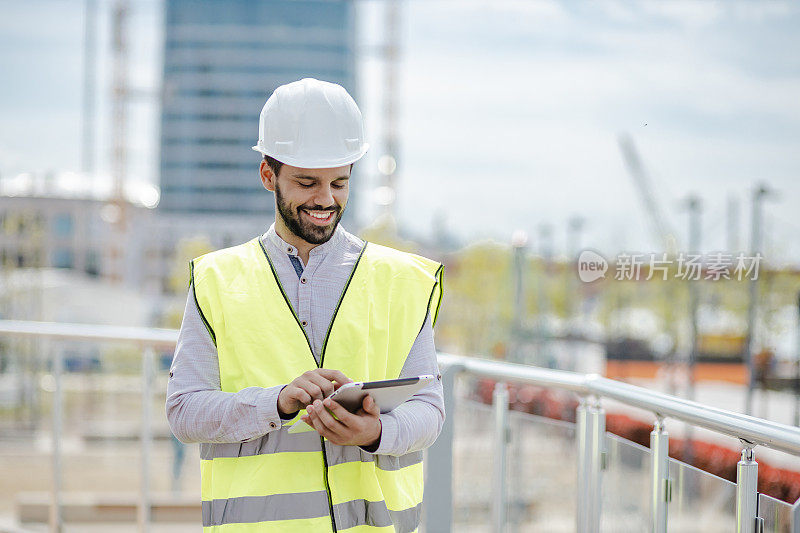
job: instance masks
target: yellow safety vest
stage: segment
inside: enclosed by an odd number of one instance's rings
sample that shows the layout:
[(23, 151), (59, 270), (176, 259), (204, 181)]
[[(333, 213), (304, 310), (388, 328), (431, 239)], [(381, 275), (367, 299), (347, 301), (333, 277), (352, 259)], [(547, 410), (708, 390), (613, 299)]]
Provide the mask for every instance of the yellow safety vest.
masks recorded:
[[(435, 324), (442, 295), (442, 265), (428, 259), (375, 244), (365, 244), (341, 296), (328, 329), (318, 366), (305, 332), (281, 287), (276, 271), (259, 239), (208, 254), (191, 261), (192, 281), (200, 313), (217, 347), (222, 391), (235, 392), (251, 386), (268, 387), (289, 383), (305, 371), (319, 367), (338, 369), (355, 381), (397, 378), (429, 311)], [(422, 451), (399, 456), (373, 455), (356, 446), (337, 446), (312, 431), (289, 434), (287, 430), (303, 412), (279, 429), (248, 442), (201, 444), (202, 513), (204, 532), (264, 532), (297, 533), (328, 532), (416, 532), (420, 519), (423, 495)]]

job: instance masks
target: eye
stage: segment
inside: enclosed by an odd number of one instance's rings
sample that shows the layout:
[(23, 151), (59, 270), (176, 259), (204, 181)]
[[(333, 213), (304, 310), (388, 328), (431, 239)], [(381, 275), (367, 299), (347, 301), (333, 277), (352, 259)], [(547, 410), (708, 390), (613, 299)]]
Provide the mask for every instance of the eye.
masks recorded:
[(346, 186), (343, 184), (333, 184), (332, 187), (336, 189), (342, 189)]
[(302, 187), (305, 188), (310, 188), (314, 185), (312, 184), (297, 183)]

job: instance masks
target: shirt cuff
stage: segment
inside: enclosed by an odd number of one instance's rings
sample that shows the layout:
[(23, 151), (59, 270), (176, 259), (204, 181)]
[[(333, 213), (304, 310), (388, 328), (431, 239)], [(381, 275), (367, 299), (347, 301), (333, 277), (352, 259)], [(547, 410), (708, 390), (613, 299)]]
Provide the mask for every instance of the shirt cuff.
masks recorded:
[(278, 396), (284, 385), (279, 385), (274, 387), (266, 388), (261, 390), (257, 400), (257, 407), (256, 411), (259, 423), (259, 425), (265, 434), (282, 427), (282, 420), (279, 415), (277, 405)]
[(371, 447), (360, 446), (360, 448), (369, 453), (380, 455), (391, 455), (397, 439), (398, 429), (397, 421), (394, 417), (387, 414), (380, 414), (381, 427), (381, 435), (376, 449), (371, 449)]

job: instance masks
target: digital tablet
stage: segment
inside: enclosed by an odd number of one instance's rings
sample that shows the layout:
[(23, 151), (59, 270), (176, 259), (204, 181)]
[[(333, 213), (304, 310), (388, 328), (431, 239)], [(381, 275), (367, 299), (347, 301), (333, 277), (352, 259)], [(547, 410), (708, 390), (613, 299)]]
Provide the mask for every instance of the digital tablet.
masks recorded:
[(379, 407), (381, 413), (387, 413), (410, 398), (416, 392), (436, 379), (434, 375), (423, 375), (416, 377), (402, 378), (376, 381), (347, 383), (338, 388), (330, 397), (351, 412), (356, 412), (361, 408), (363, 400), (368, 394), (372, 395), (373, 399)]
[[(370, 394), (382, 413), (387, 413), (406, 401), (416, 392), (434, 381), (436, 377), (432, 375), (420, 375), (422, 376), (365, 382), (353, 382), (344, 384), (335, 391), (329, 397), (347, 409), (351, 412), (356, 412), (361, 408), (363, 399)], [(290, 433), (313, 430), (310, 426), (299, 420), (289, 429)]]

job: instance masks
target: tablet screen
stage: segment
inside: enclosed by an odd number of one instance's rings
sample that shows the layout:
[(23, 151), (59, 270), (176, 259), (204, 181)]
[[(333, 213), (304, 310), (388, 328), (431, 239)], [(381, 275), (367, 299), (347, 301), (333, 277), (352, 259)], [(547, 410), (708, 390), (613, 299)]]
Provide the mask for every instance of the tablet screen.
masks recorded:
[(418, 377), (412, 377), (408, 378), (402, 378), (385, 380), (368, 382), (364, 382), (361, 388), (362, 390), (396, 386), (413, 384), (418, 382), (420, 378)]

